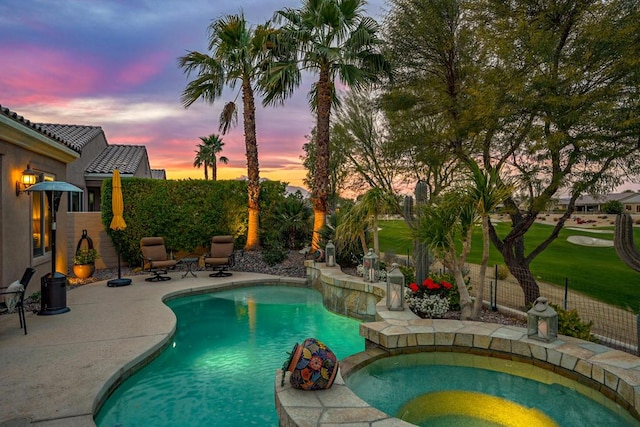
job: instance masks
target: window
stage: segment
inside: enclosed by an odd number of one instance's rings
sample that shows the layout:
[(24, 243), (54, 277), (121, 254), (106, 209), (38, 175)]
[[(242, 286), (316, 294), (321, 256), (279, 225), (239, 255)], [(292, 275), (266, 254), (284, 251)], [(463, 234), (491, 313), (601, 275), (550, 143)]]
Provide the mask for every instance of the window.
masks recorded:
[(68, 207), (67, 212), (84, 212), (83, 205), (83, 193), (75, 192), (68, 192)]
[[(50, 219), (51, 211), (48, 198), (44, 192), (31, 192), (32, 202), (32, 227), (33, 249), (33, 257), (41, 256), (51, 250), (51, 221)], [(43, 180), (52, 181), (54, 177), (45, 175)]]
[(640, 204), (639, 204), (637, 205), (636, 206), (636, 212), (640, 213)]

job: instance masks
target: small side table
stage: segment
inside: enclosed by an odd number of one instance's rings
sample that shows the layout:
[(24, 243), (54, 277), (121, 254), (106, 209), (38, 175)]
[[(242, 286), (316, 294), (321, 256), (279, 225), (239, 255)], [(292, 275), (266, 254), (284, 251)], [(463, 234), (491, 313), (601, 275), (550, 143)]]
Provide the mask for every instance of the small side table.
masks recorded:
[(195, 257), (187, 257), (180, 259), (179, 263), (184, 266), (185, 270), (184, 274), (180, 277), (184, 278), (190, 273), (193, 277), (197, 277), (198, 276), (194, 272), (198, 264), (199, 258)]

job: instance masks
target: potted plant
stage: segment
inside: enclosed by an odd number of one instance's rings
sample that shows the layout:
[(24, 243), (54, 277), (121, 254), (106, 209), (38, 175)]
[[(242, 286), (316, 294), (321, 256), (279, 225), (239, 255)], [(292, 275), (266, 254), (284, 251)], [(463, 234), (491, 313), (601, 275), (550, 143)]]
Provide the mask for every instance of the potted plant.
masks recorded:
[(74, 264), (73, 271), (76, 277), (80, 279), (85, 279), (91, 276), (95, 271), (95, 262), (100, 256), (96, 249), (79, 249), (74, 256), (73, 259)]

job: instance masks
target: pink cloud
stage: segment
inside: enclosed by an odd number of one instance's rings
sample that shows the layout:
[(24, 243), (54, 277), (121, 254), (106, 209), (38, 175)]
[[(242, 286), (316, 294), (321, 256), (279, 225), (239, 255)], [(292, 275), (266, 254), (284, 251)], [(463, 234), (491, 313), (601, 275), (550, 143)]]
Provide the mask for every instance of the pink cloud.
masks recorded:
[(13, 59), (2, 63), (3, 71), (0, 75), (0, 85), (6, 91), (3, 95), (4, 101), (13, 104), (31, 103), (38, 99), (51, 100), (55, 98), (69, 98), (88, 93), (100, 84), (102, 77), (97, 69), (88, 65), (86, 58), (74, 57), (71, 53), (53, 49), (45, 49), (38, 47), (26, 45), (10, 45), (0, 47), (0, 57)]
[(133, 62), (125, 65), (117, 74), (117, 79), (123, 83), (134, 86), (146, 82), (161, 72), (168, 62), (170, 62), (174, 58), (166, 52), (156, 51), (141, 56)]

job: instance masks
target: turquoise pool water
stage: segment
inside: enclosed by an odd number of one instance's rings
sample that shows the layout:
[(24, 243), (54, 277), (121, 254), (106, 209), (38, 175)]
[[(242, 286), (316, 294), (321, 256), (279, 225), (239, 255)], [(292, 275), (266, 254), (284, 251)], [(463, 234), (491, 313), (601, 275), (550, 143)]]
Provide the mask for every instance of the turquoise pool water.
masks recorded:
[(321, 295), (313, 290), (281, 286), (259, 286), (180, 298), (167, 303), (179, 319), (173, 344), (149, 364), (118, 387), (105, 403), (95, 418), (98, 427), (182, 426), (278, 426), (278, 420), (275, 412), (274, 391), (275, 370), (282, 367), (295, 343), (301, 343), (305, 338), (314, 337), (325, 343), (340, 359), (364, 350), (364, 341), (358, 334), (358, 321), (331, 313), (324, 308)]
[[(371, 405), (389, 414), (422, 426), (481, 426), (514, 425), (578, 427), (591, 426), (638, 426), (640, 423), (621, 407), (596, 391), (552, 372), (528, 364), (468, 354), (440, 352), (385, 357), (351, 374), (345, 381), (354, 393)], [(497, 422), (506, 420), (511, 423)]]

